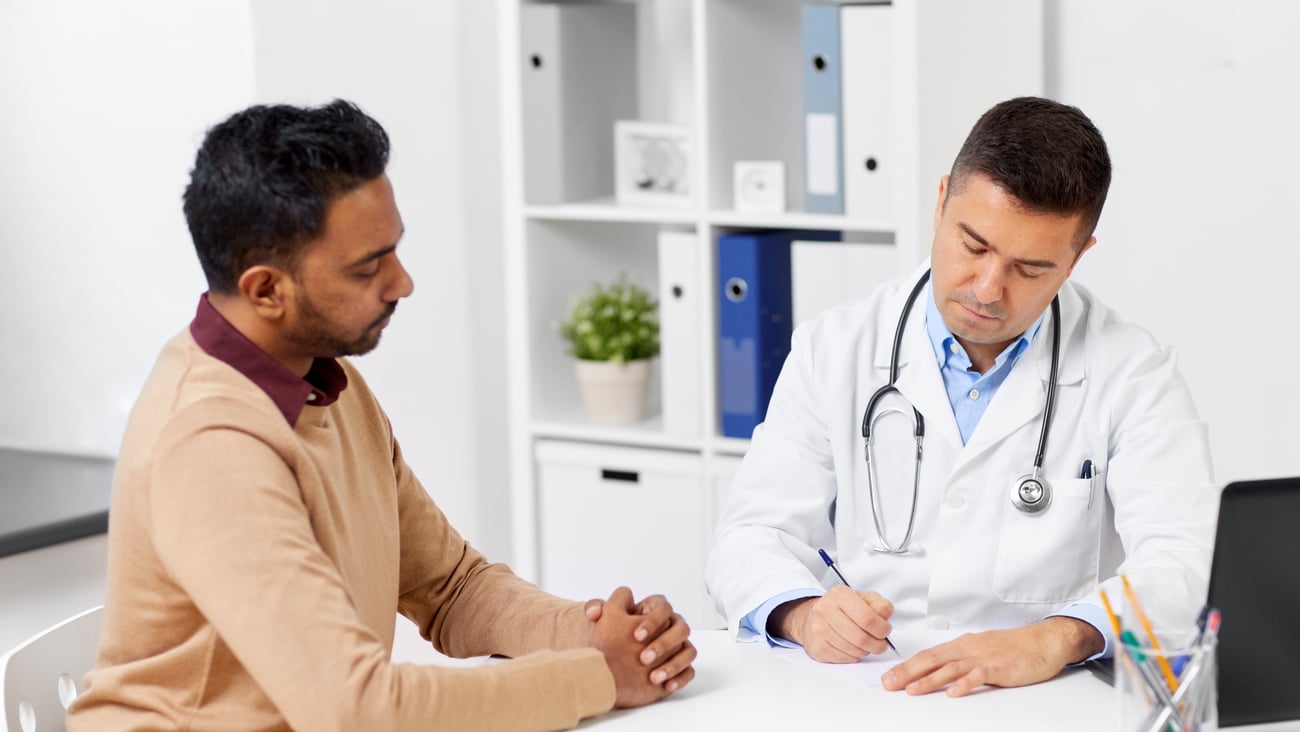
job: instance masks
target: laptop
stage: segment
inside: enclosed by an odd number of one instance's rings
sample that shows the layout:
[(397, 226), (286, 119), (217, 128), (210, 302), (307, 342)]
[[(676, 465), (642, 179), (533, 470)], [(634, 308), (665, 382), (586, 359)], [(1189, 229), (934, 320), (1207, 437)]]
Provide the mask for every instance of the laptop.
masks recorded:
[(1218, 655), (1218, 708), (1221, 727), (1300, 718), (1300, 695), (1295, 688), (1300, 676), (1300, 478), (1232, 482), (1223, 490), (1214, 552), (1208, 602), (1222, 613)]

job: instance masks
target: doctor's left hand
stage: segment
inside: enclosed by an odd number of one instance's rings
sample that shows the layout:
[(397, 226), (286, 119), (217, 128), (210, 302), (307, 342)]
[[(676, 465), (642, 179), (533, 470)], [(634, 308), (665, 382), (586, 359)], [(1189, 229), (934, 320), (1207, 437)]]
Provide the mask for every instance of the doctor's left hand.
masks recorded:
[(881, 679), (883, 688), (890, 691), (905, 689), (911, 695), (925, 694), (947, 687), (946, 692), (949, 697), (963, 696), (983, 685), (1009, 687), (1029, 685), (1053, 678), (1068, 664), (1079, 662), (1102, 650), (1105, 641), (1094, 627), (1084, 622), (1070, 617), (1053, 616), (1021, 628), (965, 634), (953, 640), (920, 652), (886, 672)]

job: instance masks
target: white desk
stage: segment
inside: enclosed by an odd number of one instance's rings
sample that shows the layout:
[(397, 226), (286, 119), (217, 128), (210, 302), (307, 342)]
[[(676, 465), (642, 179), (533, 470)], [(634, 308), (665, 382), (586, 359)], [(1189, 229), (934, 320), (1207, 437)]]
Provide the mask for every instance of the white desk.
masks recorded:
[[(941, 693), (915, 697), (851, 683), (813, 667), (780, 659), (763, 644), (735, 644), (727, 631), (696, 631), (691, 636), (698, 648), (697, 677), (687, 688), (664, 701), (640, 709), (620, 710), (585, 721), (579, 728), (605, 731), (632, 730), (683, 732), (698, 730), (854, 730), (964, 730), (1031, 731), (1112, 730), (1116, 691), (1086, 669), (1068, 670), (1054, 680), (1027, 688), (987, 689), (963, 698), (949, 698)], [(1244, 732), (1300, 732), (1299, 721), (1269, 725), (1227, 728)]]

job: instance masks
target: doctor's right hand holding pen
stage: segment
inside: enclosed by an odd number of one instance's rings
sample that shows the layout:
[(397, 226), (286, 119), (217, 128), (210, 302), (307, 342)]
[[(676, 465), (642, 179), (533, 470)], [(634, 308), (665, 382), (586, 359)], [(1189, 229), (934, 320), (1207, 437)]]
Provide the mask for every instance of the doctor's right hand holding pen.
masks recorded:
[(856, 592), (845, 585), (835, 585), (820, 597), (803, 598), (782, 604), (773, 611), (768, 620), (768, 632), (802, 645), (808, 655), (816, 661), (828, 663), (854, 663), (868, 655), (893, 653), (887, 639), (892, 629), (889, 620), (895, 610), (892, 603), (876, 592)]

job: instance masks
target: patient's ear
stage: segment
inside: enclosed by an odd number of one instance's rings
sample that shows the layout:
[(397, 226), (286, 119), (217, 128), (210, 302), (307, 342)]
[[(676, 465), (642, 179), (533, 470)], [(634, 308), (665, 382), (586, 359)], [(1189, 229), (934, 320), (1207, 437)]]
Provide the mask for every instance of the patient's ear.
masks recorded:
[(250, 267), (240, 275), (237, 286), (240, 295), (257, 315), (268, 320), (279, 320), (285, 317), (292, 303), (295, 283), (289, 274), (277, 267), (263, 264)]

